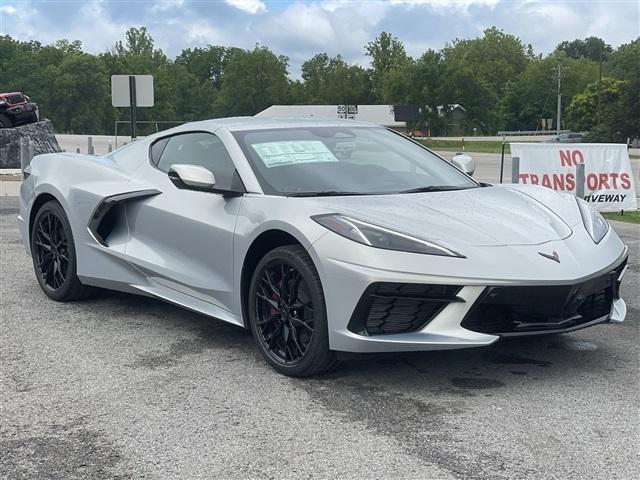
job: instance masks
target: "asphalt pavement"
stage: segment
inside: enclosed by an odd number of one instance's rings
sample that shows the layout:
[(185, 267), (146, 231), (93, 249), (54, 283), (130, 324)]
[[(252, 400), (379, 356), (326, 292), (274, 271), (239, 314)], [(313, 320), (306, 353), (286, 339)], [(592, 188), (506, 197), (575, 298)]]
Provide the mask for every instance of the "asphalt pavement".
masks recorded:
[(317, 379), (291, 379), (275, 373), (259, 356), (249, 332), (151, 299), (116, 293), (81, 302), (62, 304), (49, 301), (39, 289), (16, 227), (17, 198), (0, 197), (0, 474), (1, 479), (83, 479), (346, 478), (489, 479), (633, 479), (640, 470), (639, 453), (640, 341), (640, 302), (639, 293), (640, 225), (614, 224), (631, 249), (630, 266), (622, 290), (629, 308), (627, 320), (622, 325), (603, 325), (560, 336), (503, 342), (487, 348), (444, 352), (348, 356), (336, 372)]

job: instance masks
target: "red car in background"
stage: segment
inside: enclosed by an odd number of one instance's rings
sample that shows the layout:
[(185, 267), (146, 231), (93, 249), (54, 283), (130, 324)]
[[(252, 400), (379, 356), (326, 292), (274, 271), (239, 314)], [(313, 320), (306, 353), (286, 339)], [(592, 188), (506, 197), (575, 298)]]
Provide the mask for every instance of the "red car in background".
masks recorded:
[(27, 124), (39, 121), (39, 112), (38, 105), (30, 100), (28, 96), (20, 92), (12, 92), (8, 93), (0, 93), (0, 128), (10, 128), (16, 126)]

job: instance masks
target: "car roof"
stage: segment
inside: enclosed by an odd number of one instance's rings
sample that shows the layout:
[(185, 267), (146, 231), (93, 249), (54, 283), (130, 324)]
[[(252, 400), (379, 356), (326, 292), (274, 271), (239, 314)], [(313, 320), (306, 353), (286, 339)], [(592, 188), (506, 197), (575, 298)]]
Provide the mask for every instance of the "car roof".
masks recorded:
[[(264, 129), (306, 127), (345, 127), (386, 128), (379, 125), (360, 121), (331, 118), (260, 118), (247, 116), (245, 117), (230, 117), (190, 122), (149, 135), (140, 140), (148, 143), (152, 143), (158, 139), (180, 133), (199, 131), (209, 132), (213, 133), (220, 128), (224, 128), (232, 132)], [(119, 150), (134, 143), (133, 142), (118, 149)]]
[[(305, 126), (306, 127), (325, 127), (330, 126), (341, 127), (378, 127), (378, 125), (359, 121), (331, 118), (266, 118), (248, 117), (230, 117), (191, 122), (170, 129), (170, 131), (175, 132), (194, 130), (214, 131), (219, 128), (223, 127), (231, 131), (237, 131), (274, 128), (285, 128)], [(165, 133), (169, 132), (169, 129), (162, 132)]]

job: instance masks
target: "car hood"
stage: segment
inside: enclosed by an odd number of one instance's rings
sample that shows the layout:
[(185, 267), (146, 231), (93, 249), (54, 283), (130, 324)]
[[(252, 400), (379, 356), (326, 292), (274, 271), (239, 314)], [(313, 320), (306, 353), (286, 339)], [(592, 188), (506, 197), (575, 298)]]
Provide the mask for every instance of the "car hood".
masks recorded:
[(454, 191), (388, 195), (325, 197), (318, 197), (312, 200), (325, 212), (340, 213), (368, 222), (400, 231), (451, 246), (460, 245), (489, 246), (520, 245), (534, 245), (567, 238), (572, 234), (571, 226), (579, 221), (579, 213), (574, 199), (540, 187), (532, 189), (515, 186), (497, 186)]

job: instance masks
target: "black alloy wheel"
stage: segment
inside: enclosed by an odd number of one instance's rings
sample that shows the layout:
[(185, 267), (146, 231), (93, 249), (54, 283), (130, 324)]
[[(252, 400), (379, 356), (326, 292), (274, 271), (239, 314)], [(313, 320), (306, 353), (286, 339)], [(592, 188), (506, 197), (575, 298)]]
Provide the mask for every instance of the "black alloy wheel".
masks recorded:
[(62, 206), (57, 202), (52, 200), (42, 205), (36, 214), (31, 231), (31, 253), (35, 272), (39, 285), (47, 296), (57, 301), (69, 301), (87, 297), (95, 292), (94, 288), (83, 285), (77, 277), (77, 270), (75, 246), (70, 224)]
[(257, 343), (266, 360), (279, 372), (293, 376), (306, 376), (320, 374), (334, 367), (336, 363), (335, 354), (328, 349), (327, 320), (323, 294), (319, 277), (311, 259), (301, 246), (286, 246), (277, 248), (268, 253), (257, 266), (251, 283), (248, 303), (251, 327)]
[(256, 322), (261, 337), (267, 346), (269, 354), (284, 364), (294, 364), (300, 360), (308, 350), (312, 337), (314, 328), (314, 313), (313, 302), (308, 292), (308, 288), (300, 273), (290, 264), (282, 260), (274, 260), (265, 267), (258, 282), (255, 297), (257, 317)]
[(68, 254), (69, 246), (69, 242), (60, 219), (53, 211), (50, 210), (41, 215), (34, 231), (34, 242), (35, 249), (33, 253), (37, 272), (42, 280), (43, 287), (54, 292), (63, 286), (68, 276), (70, 260)]

